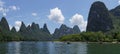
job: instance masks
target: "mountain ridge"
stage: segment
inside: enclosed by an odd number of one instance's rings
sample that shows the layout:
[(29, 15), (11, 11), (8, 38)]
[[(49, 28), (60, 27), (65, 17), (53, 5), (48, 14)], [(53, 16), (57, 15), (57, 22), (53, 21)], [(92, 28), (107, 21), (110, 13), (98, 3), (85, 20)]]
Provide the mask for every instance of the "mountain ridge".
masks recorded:
[(113, 30), (113, 25), (111, 17), (107, 8), (103, 2), (97, 1), (95, 2), (91, 5), (91, 6), (88, 18), (88, 21), (86, 30), (89, 31), (97, 32), (98, 31), (106, 32), (111, 30), (112, 28)]

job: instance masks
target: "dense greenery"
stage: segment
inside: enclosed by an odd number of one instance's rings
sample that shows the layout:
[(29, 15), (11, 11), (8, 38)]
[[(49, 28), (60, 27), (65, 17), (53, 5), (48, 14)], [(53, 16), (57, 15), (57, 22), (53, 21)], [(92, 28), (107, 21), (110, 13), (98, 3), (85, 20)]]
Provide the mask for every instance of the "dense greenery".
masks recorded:
[(27, 41), (25, 40), (29, 41), (27, 40), (31, 41), (29, 40), (42, 41), (47, 41), (53, 39), (50, 37), (52, 37), (47, 28), (47, 26), (48, 25), (44, 24), (43, 28), (39, 28), (39, 25), (33, 22), (31, 26), (29, 25), (27, 28), (23, 22), (22, 23), (21, 27), (19, 31), (19, 32), (23, 38), (21, 39), (23, 40)]
[(109, 33), (95, 32), (83, 32), (79, 34), (77, 34), (67, 35), (60, 38), (60, 41), (81, 41), (90, 42), (88, 41), (93, 42), (109, 42), (116, 41), (120, 41), (120, 35), (119, 37), (120, 33), (118, 33), (116, 37), (115, 37), (110, 34), (109, 36)]
[[(115, 8), (111, 10), (108, 10), (104, 3), (99, 1), (93, 3), (90, 9), (90, 13), (87, 15), (89, 15), (88, 17), (87, 32), (81, 32), (78, 26), (76, 25), (72, 28), (65, 26), (67, 25), (62, 24), (60, 28), (56, 28), (53, 34), (50, 34), (50, 33), (47, 27), (47, 24), (44, 24), (43, 28), (39, 28), (39, 25), (33, 22), (32, 24), (27, 26), (26, 26), (23, 21), (19, 31), (15, 31), (17, 30), (13, 27), (10, 31), (9, 26), (9, 25), (6, 19), (4, 18), (6, 17), (2, 17), (2, 18), (0, 22), (0, 41), (21, 41), (19, 40), (26, 41), (49, 41), (53, 39), (60, 39), (62, 41), (83, 41), (100, 42), (104, 42), (119, 41), (120, 43), (120, 6), (118, 6)], [(77, 34), (78, 33), (80, 34)]]
[[(120, 41), (120, 5), (115, 8), (111, 10), (108, 10), (103, 2), (97, 1), (98, 2), (94, 2), (91, 7), (90, 10), (90, 12), (88, 18), (87, 32), (83, 32), (79, 34), (67, 35), (64, 36), (59, 39), (62, 41), (86, 41), (97, 42), (101, 41), (99, 42), (105, 42), (103, 41), (107, 42), (116, 41)], [(88, 32), (89, 31), (91, 32)], [(102, 32), (99, 32), (100, 31)]]
[(31, 25), (30, 27), (30, 25), (26, 27), (26, 26), (22, 21), (22, 24), (19, 31), (16, 31), (15, 27), (13, 27), (10, 31), (9, 26), (9, 25), (5, 17), (2, 17), (1, 21), (0, 22), (0, 41), (38, 41), (42, 40), (43, 41), (48, 41), (52, 39), (51, 36), (52, 38), (52, 36), (47, 28), (47, 26), (48, 25), (44, 24), (43, 28), (39, 28), (39, 25), (34, 23), (34, 21)]
[[(97, 42), (101, 41), (99, 42), (105, 42), (103, 41), (107, 42), (116, 41), (120, 41), (120, 5), (115, 8), (111, 10), (108, 10), (104, 3), (99, 1), (94, 2), (91, 6), (90, 11), (88, 15), (90, 16), (88, 16), (88, 20), (87, 29), (86, 27), (87, 32), (83, 32), (79, 34), (67, 35), (64, 36), (59, 39), (62, 41), (88, 41)], [(100, 31), (102, 32), (99, 32)]]
[[(74, 28), (70, 28), (65, 25), (62, 24), (58, 32), (57, 30), (54, 34), (56, 36), (52, 36), (49, 31), (47, 27), (47, 24), (44, 24), (43, 28), (39, 28), (39, 25), (33, 22), (31, 25), (26, 26), (23, 21), (21, 24), (21, 26), (19, 31), (16, 31), (15, 27), (13, 27), (10, 31), (9, 26), (9, 25), (5, 17), (2, 17), (1, 21), (0, 22), (0, 41), (49, 41), (56, 37), (56, 38), (60, 38), (58, 37), (60, 36), (70, 34), (75, 34), (80, 32), (79, 27), (77, 26), (72, 27)], [(59, 36), (57, 36), (58, 34)]]

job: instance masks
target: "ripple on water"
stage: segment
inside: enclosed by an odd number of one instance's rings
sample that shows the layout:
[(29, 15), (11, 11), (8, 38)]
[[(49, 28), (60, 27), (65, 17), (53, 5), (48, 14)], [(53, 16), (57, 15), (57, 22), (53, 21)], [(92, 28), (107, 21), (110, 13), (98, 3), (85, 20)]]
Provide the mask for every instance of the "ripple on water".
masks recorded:
[[(7, 52), (3, 54), (87, 54), (87, 43), (81, 42), (70, 42), (70, 44), (68, 44), (65, 42), (10, 42), (5, 45), (7, 47), (3, 47), (8, 49), (2, 49)], [(1, 45), (0, 43), (0, 49), (1, 47), (2, 43)]]

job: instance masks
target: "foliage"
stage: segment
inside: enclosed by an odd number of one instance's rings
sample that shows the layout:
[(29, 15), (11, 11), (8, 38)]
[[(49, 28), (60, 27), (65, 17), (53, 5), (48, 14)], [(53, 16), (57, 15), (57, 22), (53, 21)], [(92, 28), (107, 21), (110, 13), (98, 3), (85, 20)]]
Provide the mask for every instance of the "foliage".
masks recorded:
[(30, 24), (27, 28), (26, 26), (22, 21), (22, 23), (21, 27), (19, 31), (16, 31), (15, 27), (13, 27), (10, 31), (9, 26), (9, 25), (5, 17), (2, 17), (1, 21), (0, 22), (0, 41), (36, 41), (40, 40), (43, 41), (47, 41), (52, 39), (51, 36), (52, 38), (51, 33), (50, 35), (48, 28), (47, 30), (47, 25), (45, 24), (43, 28), (39, 28), (39, 25), (34, 23), (32, 23), (31, 27)]
[(71, 35), (63, 36), (60, 38), (62, 42), (63, 41), (81, 41), (81, 37), (80, 34), (73, 34)]
[[(67, 35), (60, 38), (61, 41), (84, 41), (97, 42), (109, 42), (113, 40), (113, 37), (105, 34), (101, 32), (81, 32), (83, 33), (77, 34)], [(120, 37), (119, 35), (118, 37)]]

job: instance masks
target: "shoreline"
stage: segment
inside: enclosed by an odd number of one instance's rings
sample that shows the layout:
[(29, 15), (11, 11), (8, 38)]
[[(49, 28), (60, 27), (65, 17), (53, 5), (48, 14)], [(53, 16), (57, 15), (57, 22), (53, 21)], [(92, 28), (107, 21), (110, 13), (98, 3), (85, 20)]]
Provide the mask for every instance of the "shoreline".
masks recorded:
[(62, 42), (66, 43), (70, 43), (74, 42), (72, 43), (77, 42), (82, 42), (80, 43), (84, 42), (82, 43), (88, 43), (88, 44), (92, 43), (101, 44), (120, 44), (120, 42), (89, 42), (85, 41), (87, 42), (83, 41), (0, 41), (0, 43), (11, 42), (54, 42), (52, 43), (57, 42)]

